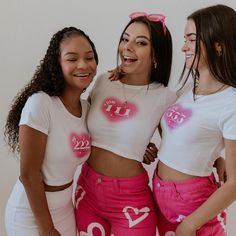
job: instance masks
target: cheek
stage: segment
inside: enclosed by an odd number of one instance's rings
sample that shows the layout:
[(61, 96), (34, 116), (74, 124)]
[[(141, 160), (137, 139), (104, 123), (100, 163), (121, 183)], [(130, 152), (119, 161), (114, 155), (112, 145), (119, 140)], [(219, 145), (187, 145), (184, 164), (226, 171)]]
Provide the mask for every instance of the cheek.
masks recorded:
[(90, 68), (93, 74), (95, 75), (97, 71), (97, 65), (95, 61), (94, 63), (92, 63), (90, 64)]
[(65, 65), (63, 65), (61, 66), (62, 72), (64, 76), (69, 73), (70, 69), (71, 68)]

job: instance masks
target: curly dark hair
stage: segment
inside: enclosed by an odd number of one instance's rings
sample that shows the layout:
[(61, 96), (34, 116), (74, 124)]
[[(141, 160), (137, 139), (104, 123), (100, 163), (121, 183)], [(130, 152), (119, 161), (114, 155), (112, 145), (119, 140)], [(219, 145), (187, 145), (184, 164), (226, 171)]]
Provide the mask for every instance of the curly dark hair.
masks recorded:
[(54, 34), (50, 41), (49, 45), (43, 60), (41, 60), (39, 65), (36, 70), (32, 78), (28, 83), (16, 96), (13, 100), (6, 122), (5, 127), (4, 133), (5, 139), (10, 148), (12, 152), (19, 151), (19, 123), (21, 115), (22, 110), (27, 100), (32, 94), (42, 91), (46, 93), (50, 96), (57, 96), (61, 95), (65, 87), (65, 83), (61, 67), (59, 62), (60, 50), (60, 46), (63, 41), (68, 38), (75, 36), (81, 36), (86, 38), (90, 44), (92, 48), (94, 55), (96, 63), (98, 64), (98, 57), (94, 43), (91, 40), (83, 31), (74, 27), (66, 27)]

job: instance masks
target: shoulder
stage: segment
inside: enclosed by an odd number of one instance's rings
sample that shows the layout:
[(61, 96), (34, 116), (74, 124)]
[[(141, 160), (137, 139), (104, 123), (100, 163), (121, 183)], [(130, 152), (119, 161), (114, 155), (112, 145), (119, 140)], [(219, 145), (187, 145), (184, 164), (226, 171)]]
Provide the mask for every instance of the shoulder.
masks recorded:
[(103, 73), (97, 76), (97, 78), (95, 80), (95, 84), (96, 86), (101, 84), (105, 84), (110, 82), (109, 78), (109, 74), (110, 73), (106, 72), (104, 73)]
[(163, 88), (165, 96), (165, 101), (167, 105), (169, 105), (173, 103), (177, 100), (177, 96), (176, 91), (171, 90), (169, 87), (165, 87)]
[(50, 110), (50, 108), (52, 104), (52, 100), (53, 98), (49, 96), (49, 95), (44, 92), (40, 91), (40, 92), (35, 93), (28, 98), (25, 105), (24, 109), (31, 110)]
[(35, 93), (28, 98), (27, 102), (30, 101), (28, 102), (38, 103), (42, 103), (51, 101), (51, 98), (47, 93), (40, 91), (36, 93)]
[(86, 99), (82, 99), (80, 100), (82, 108), (86, 110), (86, 111), (90, 108), (90, 104)]

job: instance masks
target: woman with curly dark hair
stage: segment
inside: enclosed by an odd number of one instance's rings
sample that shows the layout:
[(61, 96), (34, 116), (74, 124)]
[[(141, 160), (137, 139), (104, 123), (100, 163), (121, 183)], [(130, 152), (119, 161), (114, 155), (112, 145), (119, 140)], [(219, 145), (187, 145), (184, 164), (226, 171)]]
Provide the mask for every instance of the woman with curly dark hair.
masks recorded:
[(5, 223), (8, 235), (27, 236), (38, 236), (57, 235), (76, 236), (76, 230), (74, 212), (72, 202), (72, 181), (77, 166), (86, 160), (90, 153), (91, 142), (86, 125), (86, 120), (88, 108), (88, 102), (79, 98), (83, 91), (88, 87), (96, 73), (98, 58), (94, 44), (82, 30), (72, 27), (67, 27), (54, 34), (51, 40), (45, 56), (38, 67), (32, 79), (15, 98), (7, 119), (5, 130), (5, 136), (8, 144), (13, 152), (18, 152), (20, 157), (20, 176), (14, 187), (6, 207)]

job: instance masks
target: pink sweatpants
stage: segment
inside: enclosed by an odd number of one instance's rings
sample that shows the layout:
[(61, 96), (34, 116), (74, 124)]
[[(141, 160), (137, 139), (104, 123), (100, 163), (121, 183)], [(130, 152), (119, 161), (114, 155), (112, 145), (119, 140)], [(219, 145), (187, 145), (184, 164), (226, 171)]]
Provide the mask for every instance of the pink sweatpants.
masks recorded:
[(108, 236), (156, 236), (156, 210), (152, 192), (148, 185), (149, 179), (147, 173), (145, 172), (141, 175), (129, 178), (116, 178), (104, 176), (97, 173), (85, 162), (78, 180), (77, 187), (75, 194), (75, 208), (77, 227), (79, 235)]
[[(191, 179), (180, 181), (164, 181), (159, 178), (155, 172), (153, 179), (153, 187), (154, 197), (158, 207), (158, 217), (157, 221), (158, 231), (160, 236), (174, 236), (174, 233), (178, 225), (184, 218), (190, 214), (209, 198), (209, 197), (217, 188), (217, 187), (213, 173), (208, 177), (198, 177)], [(197, 232), (197, 236), (226, 236), (226, 215), (225, 211), (215, 217), (200, 228)]]

